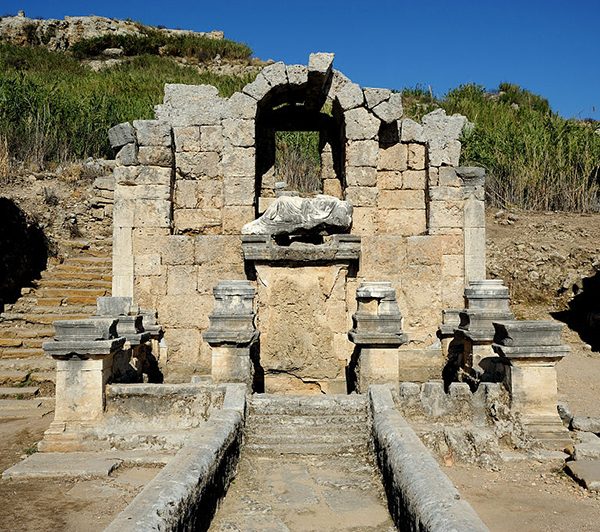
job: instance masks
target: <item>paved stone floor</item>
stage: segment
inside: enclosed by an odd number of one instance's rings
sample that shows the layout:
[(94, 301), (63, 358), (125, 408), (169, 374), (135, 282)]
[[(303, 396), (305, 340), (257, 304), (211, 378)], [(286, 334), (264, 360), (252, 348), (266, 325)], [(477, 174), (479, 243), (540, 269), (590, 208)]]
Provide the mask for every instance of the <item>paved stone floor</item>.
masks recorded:
[(366, 456), (297, 456), (293, 455), (273, 456), (252, 456), (243, 452), (236, 477), (216, 514), (210, 529), (212, 531), (274, 532), (293, 531), (396, 531), (389, 514), (382, 485), (375, 467)]

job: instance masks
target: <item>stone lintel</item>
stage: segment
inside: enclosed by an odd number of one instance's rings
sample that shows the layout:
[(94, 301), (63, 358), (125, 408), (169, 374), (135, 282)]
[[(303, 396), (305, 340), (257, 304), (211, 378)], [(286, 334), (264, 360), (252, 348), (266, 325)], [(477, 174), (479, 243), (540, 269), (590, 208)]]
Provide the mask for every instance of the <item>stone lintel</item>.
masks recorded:
[(43, 349), (46, 354), (55, 358), (63, 359), (76, 358), (102, 358), (113, 354), (124, 347), (126, 340), (125, 338), (113, 338), (115, 339), (101, 340), (75, 339), (71, 340), (56, 340), (43, 343)]
[(403, 333), (392, 333), (376, 332), (372, 333), (364, 332), (358, 332), (354, 330), (349, 332), (349, 338), (354, 344), (363, 348), (374, 347), (381, 347), (394, 348), (404, 344), (408, 341), (408, 336)]
[(495, 330), (495, 343), (505, 346), (561, 346), (562, 342), (561, 338), (562, 324), (548, 320), (544, 321), (538, 320), (508, 320), (510, 321), (495, 322), (493, 323)]
[(278, 245), (269, 235), (242, 235), (242, 250), (246, 261), (262, 263), (284, 262), (303, 263), (307, 264), (341, 262), (345, 263), (359, 261), (361, 242), (359, 236), (342, 234), (333, 236), (323, 244), (314, 244), (296, 241), (287, 246)]
[(566, 345), (558, 345), (516, 346), (506, 346), (495, 343), (491, 345), (497, 354), (508, 359), (512, 362), (524, 361), (525, 362), (555, 362), (560, 360), (570, 353), (570, 347)]

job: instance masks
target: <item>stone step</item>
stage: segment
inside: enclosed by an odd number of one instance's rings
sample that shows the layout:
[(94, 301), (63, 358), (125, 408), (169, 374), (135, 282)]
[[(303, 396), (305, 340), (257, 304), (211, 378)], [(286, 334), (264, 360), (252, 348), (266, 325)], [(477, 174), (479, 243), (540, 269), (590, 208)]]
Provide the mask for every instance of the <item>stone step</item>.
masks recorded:
[(263, 395), (255, 395), (250, 398), (249, 405), (249, 414), (270, 415), (282, 414), (293, 415), (330, 415), (335, 414), (340, 415), (362, 413), (367, 413), (367, 401), (366, 397), (355, 395), (297, 396), (278, 396), (265, 394)]
[(279, 445), (261, 444), (250, 444), (244, 445), (243, 451), (251, 455), (271, 455), (275, 454), (284, 455), (333, 455), (337, 456), (344, 455), (348, 455), (365, 454), (369, 453), (369, 446), (365, 444), (342, 444), (316, 443), (304, 444), (300, 442), (299, 443), (283, 444)]
[(37, 398), (31, 399), (0, 399), (0, 419), (28, 418), (35, 417), (42, 417), (52, 412), (54, 407), (53, 406), (53, 398)]
[(44, 287), (36, 290), (36, 295), (40, 298), (66, 298), (70, 300), (76, 297), (94, 298), (107, 295), (108, 290), (105, 288), (73, 288), (69, 287), (57, 288), (48, 288)]
[(30, 372), (21, 370), (0, 370), (0, 385), (4, 386), (7, 385), (11, 385), (20, 384), (24, 382), (29, 378)]
[(132, 432), (110, 432), (106, 437), (111, 449), (128, 450), (158, 451), (165, 452), (178, 450), (189, 440), (191, 432), (189, 429), (174, 429), (161, 431), (155, 430), (136, 430)]
[(327, 429), (331, 426), (337, 427), (356, 426), (366, 426), (369, 418), (365, 412), (358, 414), (337, 415), (307, 416), (295, 416), (286, 414), (268, 415), (249, 415), (246, 421), (246, 430), (267, 430), (272, 431), (293, 429), (297, 427), (302, 428), (318, 427)]
[(39, 393), (39, 388), (30, 386), (26, 387), (14, 387), (2, 386), (0, 389), (0, 399), (15, 398), (31, 398)]
[(0, 349), (0, 358), (7, 359), (14, 358), (43, 357), (45, 352), (40, 348), (6, 348)]
[(96, 265), (101, 266), (112, 267), (112, 257), (110, 253), (105, 257), (88, 256), (82, 255), (70, 257), (63, 264), (70, 263), (68, 264), (91, 265)]
[(40, 328), (32, 325), (23, 327), (22, 325), (18, 327), (5, 322), (0, 324), (0, 338), (33, 338), (37, 337), (44, 338), (53, 336), (55, 332), (54, 327), (48, 327)]
[(11, 313), (5, 313), (4, 315), (7, 319), (35, 324), (43, 324), (47, 325), (51, 324), (55, 321), (62, 319), (76, 320), (79, 319), (87, 319), (92, 315), (94, 311), (84, 313), (52, 314), (48, 313), (44, 314), (32, 313), (15, 314)]
[(1, 337), (0, 338), (0, 348), (13, 347), (20, 347), (24, 344), (23, 343), (22, 339), (17, 338)]
[(0, 360), (0, 370), (11, 370), (26, 371), (30, 373), (37, 372), (55, 371), (56, 367), (56, 361), (49, 357), (41, 357), (27, 358), (23, 357), (18, 359), (10, 359)]
[(89, 272), (84, 269), (78, 272), (63, 271), (56, 269), (42, 273), (42, 280), (47, 281), (51, 279), (54, 280), (90, 280), (111, 281), (112, 277), (111, 273), (101, 273)]
[(341, 432), (337, 431), (305, 431), (282, 433), (267, 433), (269, 432), (247, 434), (246, 440), (249, 445), (256, 444), (262, 444), (275, 446), (286, 445), (295, 445), (330, 444), (339, 446), (342, 445), (367, 445), (370, 440), (369, 435), (363, 426), (362, 428), (354, 432), (348, 431)]
[[(61, 297), (37, 297), (37, 305), (48, 307), (59, 307), (63, 308), (66, 306), (72, 307), (79, 306), (95, 306), (96, 302), (98, 296), (94, 295), (76, 296), (66, 295), (66, 294)], [(105, 296), (108, 290), (100, 290)]]
[(110, 290), (112, 287), (112, 280), (108, 280), (94, 279), (90, 280), (45, 278), (38, 282), (38, 289), (62, 289), (66, 288), (71, 289), (105, 289)]

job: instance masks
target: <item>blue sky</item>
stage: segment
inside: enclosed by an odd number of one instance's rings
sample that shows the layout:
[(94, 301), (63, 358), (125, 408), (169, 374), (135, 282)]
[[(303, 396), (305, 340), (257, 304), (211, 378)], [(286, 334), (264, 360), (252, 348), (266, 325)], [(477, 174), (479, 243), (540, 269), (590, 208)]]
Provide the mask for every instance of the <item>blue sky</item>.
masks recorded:
[(600, 119), (600, 0), (481, 0), (377, 1), (305, 0), (300, 2), (272, 1), (199, 1), (109, 0), (80, 2), (69, 0), (37, 0), (27, 1), (1, 0), (0, 14), (16, 13), (21, 8), (31, 17), (60, 18), (66, 15), (99, 15), (116, 18), (130, 18), (148, 24), (202, 31), (221, 29), (228, 38), (249, 43), (257, 57), (295, 63), (306, 63), (310, 51), (330, 51), (336, 53), (335, 67), (363, 86), (399, 88), (421, 84), (440, 95), (460, 84), (474, 82), (494, 90), (502, 80), (512, 82), (548, 98), (553, 109), (563, 116)]

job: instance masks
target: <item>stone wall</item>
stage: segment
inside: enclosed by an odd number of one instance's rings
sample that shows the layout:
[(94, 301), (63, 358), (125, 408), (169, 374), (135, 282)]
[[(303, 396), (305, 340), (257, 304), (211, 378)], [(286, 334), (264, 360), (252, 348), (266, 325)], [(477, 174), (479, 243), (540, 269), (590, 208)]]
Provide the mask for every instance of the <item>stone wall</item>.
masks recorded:
[[(120, 148), (115, 174), (113, 295), (132, 296), (142, 307), (157, 308), (169, 348), (168, 359), (160, 361), (169, 374), (210, 373), (210, 347), (200, 339), (213, 305), (212, 288), (222, 279), (258, 280), (258, 321), (264, 334), (260, 347), (268, 361), (284, 348), (288, 357), (297, 358), (304, 349), (307, 359), (325, 359), (321, 368), (301, 375), (292, 368), (292, 376), (320, 381), (344, 380), (343, 367), (351, 361), (352, 345), (346, 338), (356, 306), (355, 291), (362, 280), (390, 281), (395, 288), (409, 342), (401, 347), (401, 379), (422, 381), (440, 374), (443, 360), (436, 332), (444, 308), (461, 306), (466, 281), (485, 278), (483, 184), (481, 169), (459, 168), (460, 136), (466, 119), (437, 110), (425, 116), (421, 124), (404, 117), (400, 95), (384, 89), (363, 89), (332, 68), (333, 54), (311, 54), (308, 66), (277, 63), (265, 67), (254, 81), (228, 99), (220, 97), (216, 88), (209, 86), (166, 85), (163, 104), (156, 107), (156, 119), (117, 125), (110, 133), (112, 145)], [(242, 226), (256, 218), (273, 198), (274, 130), (294, 127), (300, 130), (315, 130), (321, 133), (323, 191), (350, 201), (354, 208), (351, 233), (361, 237), (360, 263), (355, 267), (346, 268), (333, 299), (317, 285), (321, 270), (336, 264), (292, 264), (258, 266), (244, 259), (240, 236)], [(274, 319), (278, 302), (295, 300), (303, 299), (293, 312), (303, 311), (303, 329), (315, 332), (319, 341), (309, 342), (285, 328), (285, 313)], [(331, 114), (320, 111), (327, 101), (331, 103)], [(277, 360), (264, 371), (278, 370)]]

